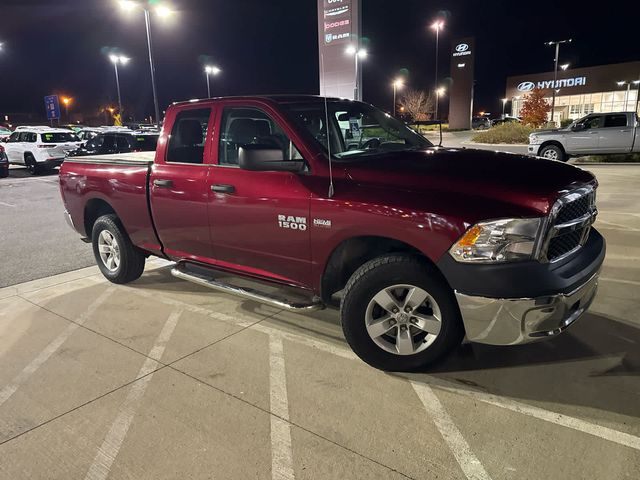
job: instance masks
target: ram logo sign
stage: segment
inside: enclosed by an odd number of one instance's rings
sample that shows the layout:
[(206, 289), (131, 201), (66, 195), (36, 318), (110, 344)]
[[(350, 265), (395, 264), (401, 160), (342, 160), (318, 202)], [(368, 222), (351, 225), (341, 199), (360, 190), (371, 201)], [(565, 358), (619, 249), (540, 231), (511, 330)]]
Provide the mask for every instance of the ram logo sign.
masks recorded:
[(471, 55), (470, 46), (466, 43), (460, 43), (455, 47), (455, 51), (453, 54), (454, 57), (462, 56)]
[(554, 82), (554, 80), (543, 80), (536, 83), (529, 81), (522, 82), (516, 87), (519, 92), (528, 92), (534, 89), (534, 88), (547, 89), (555, 88), (556, 89), (580, 86), (586, 85), (588, 79), (584, 76), (576, 77), (571, 78), (559, 79)]

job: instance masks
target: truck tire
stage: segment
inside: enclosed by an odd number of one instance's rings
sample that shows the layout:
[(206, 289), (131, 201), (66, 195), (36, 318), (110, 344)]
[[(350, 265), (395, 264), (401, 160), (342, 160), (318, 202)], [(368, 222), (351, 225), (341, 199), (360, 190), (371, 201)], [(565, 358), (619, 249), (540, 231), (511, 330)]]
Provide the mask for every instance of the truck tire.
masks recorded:
[(126, 284), (139, 278), (143, 274), (145, 263), (145, 256), (132, 243), (116, 215), (110, 214), (99, 217), (94, 224), (92, 231), (92, 242), (94, 255), (97, 263), (102, 273), (110, 282), (118, 284)]
[(27, 168), (29, 173), (32, 175), (38, 175), (41, 171), (41, 169), (37, 163), (34, 157), (31, 153), (26, 153), (25, 156), (25, 164)]
[(441, 358), (459, 345), (463, 339), (464, 331), (458, 306), (453, 292), (437, 270), (419, 257), (405, 254), (389, 254), (367, 262), (354, 273), (346, 285), (341, 305), (341, 321), (344, 334), (353, 351), (365, 362), (378, 369), (392, 371), (411, 371), (423, 368)]
[(539, 156), (552, 160), (565, 161), (567, 160), (566, 154), (564, 152), (562, 148), (555, 144), (551, 144), (544, 147), (540, 150)]

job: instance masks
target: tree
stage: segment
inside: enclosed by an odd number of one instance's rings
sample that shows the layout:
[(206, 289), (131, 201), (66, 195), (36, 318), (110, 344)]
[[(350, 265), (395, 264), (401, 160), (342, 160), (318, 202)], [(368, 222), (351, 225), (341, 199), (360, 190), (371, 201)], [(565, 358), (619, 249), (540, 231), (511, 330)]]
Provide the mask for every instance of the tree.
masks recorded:
[(423, 91), (417, 90), (408, 90), (402, 97), (400, 100), (399, 105), (406, 115), (415, 121), (421, 121), (428, 120), (430, 115), (433, 111), (435, 103), (432, 96)]
[(543, 125), (547, 122), (547, 116), (551, 108), (545, 99), (543, 90), (539, 88), (534, 88), (525, 98), (521, 107), (520, 114), (523, 123), (537, 128)]

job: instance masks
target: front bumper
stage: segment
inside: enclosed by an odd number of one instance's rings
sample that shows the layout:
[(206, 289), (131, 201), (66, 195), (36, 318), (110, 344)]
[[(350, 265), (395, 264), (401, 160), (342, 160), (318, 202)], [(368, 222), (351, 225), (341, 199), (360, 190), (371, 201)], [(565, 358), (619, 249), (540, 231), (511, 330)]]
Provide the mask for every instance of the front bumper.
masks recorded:
[(53, 168), (61, 166), (64, 161), (66, 157), (62, 157), (60, 158), (55, 158), (47, 159), (43, 161), (39, 161), (38, 160), (37, 165), (43, 167), (47, 169), (53, 169)]
[(528, 154), (530, 155), (537, 156), (538, 154), (539, 149), (540, 145), (528, 145)]
[(512, 345), (528, 343), (558, 335), (572, 324), (588, 309), (596, 295), (599, 273), (596, 273), (585, 283), (570, 293), (545, 296), (535, 298), (499, 299), (476, 296), (471, 296), (456, 292), (456, 296), (462, 316), (468, 340), (475, 342), (496, 345)]
[(604, 239), (595, 228), (591, 228), (587, 242), (573, 254), (555, 262), (547, 263), (532, 261), (497, 264), (467, 264), (456, 262), (448, 253), (436, 264), (455, 292), (468, 339), (476, 342), (497, 345), (511, 345), (527, 343), (557, 335), (578, 319), (590, 305), (596, 293), (599, 272), (605, 257), (606, 247)]

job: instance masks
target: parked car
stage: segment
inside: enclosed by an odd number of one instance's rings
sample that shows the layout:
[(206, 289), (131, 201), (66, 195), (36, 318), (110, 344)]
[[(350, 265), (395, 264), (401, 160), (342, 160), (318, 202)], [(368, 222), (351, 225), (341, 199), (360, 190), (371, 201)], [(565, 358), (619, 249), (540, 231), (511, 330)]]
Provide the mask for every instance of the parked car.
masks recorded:
[(476, 130), (482, 130), (490, 128), (492, 124), (491, 120), (487, 117), (481, 116), (483, 117), (474, 117), (473, 116), (471, 125), (472, 129)]
[(598, 113), (590, 114), (577, 120), (565, 128), (550, 130), (537, 131), (530, 134), (528, 153), (554, 160), (565, 161), (574, 156), (605, 154), (613, 154), (636, 153), (640, 152), (640, 139), (638, 139), (638, 132), (640, 121), (637, 114), (633, 112), (617, 112), (613, 113)]
[(101, 133), (133, 133), (133, 130), (125, 127), (109, 126), (103, 126), (99, 127), (86, 127), (80, 130), (77, 134), (79, 138), (83, 143), (83, 144), (92, 139), (96, 136)]
[(0, 178), (4, 178), (9, 176), (9, 162), (4, 148), (1, 144), (0, 147)]
[[(372, 366), (390, 371), (422, 368), (454, 349), (465, 336), (471, 341), (499, 345), (512, 345), (552, 338), (574, 323), (592, 303), (605, 253), (604, 238), (594, 229), (596, 178), (589, 172), (570, 165), (524, 156), (515, 163), (510, 153), (437, 147), (385, 112), (362, 102), (306, 96), (256, 96), (177, 103), (169, 107), (156, 153), (146, 153), (69, 158), (62, 166), (59, 179), (67, 219), (80, 235), (92, 242), (95, 258), (104, 276), (113, 283), (129, 283), (142, 275), (147, 255), (156, 255), (174, 261), (173, 276), (292, 311), (306, 312), (339, 302), (344, 336), (357, 355)], [(215, 273), (219, 270), (285, 287), (280, 294), (223, 281)], [(362, 126), (379, 125), (373, 138), (362, 137)], [(347, 149), (346, 137), (360, 138), (356, 148)], [(305, 300), (294, 300), (287, 292), (294, 287)], [(350, 125), (349, 135), (339, 126), (345, 117)]]
[(80, 143), (75, 134), (66, 129), (59, 129), (47, 127), (19, 127), (14, 131), (3, 145), (10, 163), (26, 166), (31, 174), (34, 175), (61, 165), (68, 153), (78, 148)]
[(3, 127), (0, 126), (0, 142), (6, 142), (6, 141), (11, 134), (12, 132), (10, 129)]
[(494, 126), (499, 125), (505, 123), (521, 123), (521, 119), (517, 117), (507, 116), (503, 117), (494, 119), (491, 120), (491, 125)]
[(115, 132), (111, 131), (106, 133), (99, 133), (89, 140), (81, 147), (72, 153), (71, 156), (100, 155), (118, 153), (124, 153), (142, 151), (154, 151), (158, 140), (159, 134), (150, 133), (144, 132), (140, 133), (119, 131)]

